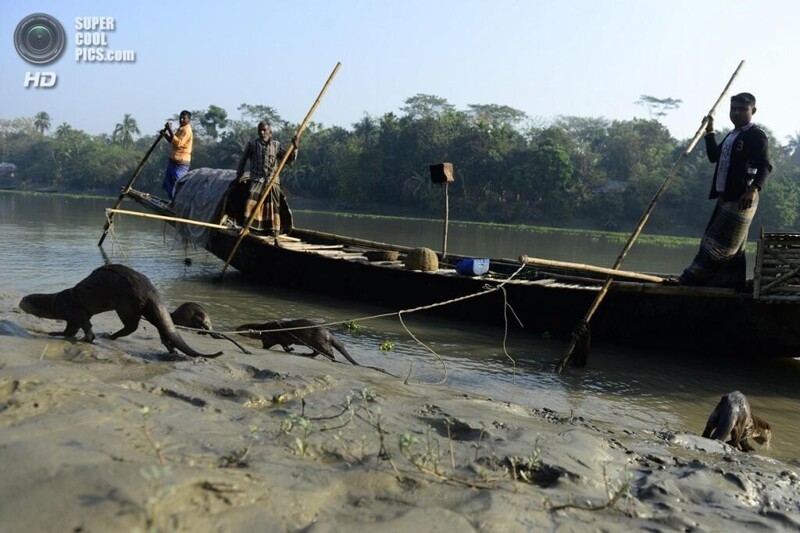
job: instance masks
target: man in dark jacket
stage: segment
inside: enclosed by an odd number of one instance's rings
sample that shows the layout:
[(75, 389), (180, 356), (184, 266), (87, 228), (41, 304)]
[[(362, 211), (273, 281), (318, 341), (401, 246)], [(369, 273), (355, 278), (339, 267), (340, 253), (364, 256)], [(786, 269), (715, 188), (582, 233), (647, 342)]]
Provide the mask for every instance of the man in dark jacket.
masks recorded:
[(751, 93), (740, 93), (731, 98), (729, 117), (735, 128), (728, 133), (719, 145), (716, 140), (712, 116), (708, 116), (705, 139), (707, 155), (710, 161), (716, 164), (709, 197), (718, 201), (706, 228), (696, 257), (679, 278), (680, 284), (736, 288), (740, 290), (745, 287), (746, 271), (745, 246), (750, 225), (757, 209), (759, 194), (772, 170), (768, 152), (768, 139), (765, 131), (751, 121), (756, 111), (756, 99)]

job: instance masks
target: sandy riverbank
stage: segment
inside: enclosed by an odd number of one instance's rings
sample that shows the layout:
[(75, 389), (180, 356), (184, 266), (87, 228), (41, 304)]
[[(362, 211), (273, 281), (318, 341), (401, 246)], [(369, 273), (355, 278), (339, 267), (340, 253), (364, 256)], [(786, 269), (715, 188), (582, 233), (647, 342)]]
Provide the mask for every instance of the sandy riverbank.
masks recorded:
[[(371, 369), (262, 350), (251, 340), (252, 355), (243, 354), (229, 343), (184, 333), (188, 343), (202, 352), (225, 351), (217, 360), (170, 359), (149, 323), (129, 337), (113, 341), (100, 338), (92, 345), (47, 337), (64, 324), (25, 315), (15, 307), (22, 295), (4, 290), (0, 294), (0, 320), (23, 327), (32, 337), (3, 336), (0, 369), (0, 530), (5, 531), (333, 531), (337, 530), (440, 531), (619, 530), (623, 528), (657, 530), (796, 530), (800, 525), (800, 465), (777, 461), (765, 455), (737, 453), (727, 446), (692, 435), (640, 430), (593, 421), (590, 413), (559, 413), (545, 405), (512, 405), (437, 385), (404, 384), (402, 380)], [(95, 332), (112, 332), (120, 327), (116, 315), (107, 313), (94, 318)]]

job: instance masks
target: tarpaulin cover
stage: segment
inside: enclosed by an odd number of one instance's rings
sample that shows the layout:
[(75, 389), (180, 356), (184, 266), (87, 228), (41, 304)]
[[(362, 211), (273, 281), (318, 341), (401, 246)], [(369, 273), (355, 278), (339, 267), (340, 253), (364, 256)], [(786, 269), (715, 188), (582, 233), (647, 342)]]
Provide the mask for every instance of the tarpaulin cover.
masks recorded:
[[(178, 192), (174, 201), (174, 210), (177, 217), (215, 224), (219, 223), (222, 211), (222, 203), (229, 187), (236, 177), (236, 170), (227, 169), (200, 168), (191, 171), (177, 181)], [(210, 229), (202, 226), (178, 223), (175, 230), (174, 246), (182, 247), (189, 242), (200, 248), (204, 248), (210, 236)]]

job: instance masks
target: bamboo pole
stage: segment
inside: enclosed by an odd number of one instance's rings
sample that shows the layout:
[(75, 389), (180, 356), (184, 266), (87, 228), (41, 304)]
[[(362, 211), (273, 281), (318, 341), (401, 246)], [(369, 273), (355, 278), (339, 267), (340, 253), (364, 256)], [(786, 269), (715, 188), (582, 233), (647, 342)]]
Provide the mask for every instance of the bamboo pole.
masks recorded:
[[(274, 184), (277, 180), (288, 159), (294, 150), (294, 143), (285, 152), (284, 156), (272, 176), (269, 182), (263, 191), (256, 206), (251, 213), (242, 229), (236, 242), (220, 273), (219, 278), (221, 279), (237, 251), (244, 237), (248, 232), (256, 215), (261, 209)], [(337, 63), (315, 101), (295, 134), (294, 138), (299, 141), (299, 139), (328, 88), (341, 66), (341, 61)]]
[(147, 218), (194, 225), (224, 230), (229, 229), (228, 226), (203, 222), (182, 218), (163, 215), (152, 214), (133, 211), (110, 208), (106, 208), (106, 213), (125, 215), (136, 216), (143, 218)]
[(407, 253), (414, 249), (413, 247), (385, 243), (352, 237), (338, 235), (330, 233), (313, 230), (295, 228), (292, 233), (303, 236), (315, 237), (320, 239), (329, 240), (344, 244), (348, 244), (356, 246), (386, 250), (391, 251), (397, 251)]
[(566, 269), (603, 274), (617, 278), (624, 278), (657, 283), (662, 283), (664, 278), (657, 276), (640, 273), (585, 264), (535, 258), (524, 255), (519, 257), (519, 262), (528, 265)]
[[(701, 137), (708, 122), (707, 117), (715, 114), (717, 108), (723, 99), (745, 62), (743, 59), (739, 64), (707, 115), (703, 119), (700, 126), (686, 149), (673, 165), (667, 177), (654, 196), (614, 264), (613, 269), (617, 270), (620, 266), (641, 232), (655, 206), (676, 174), (680, 165), (689, 155)], [(573, 331), (571, 341), (565, 354), (556, 367), (556, 372), (561, 373), (572, 357), (577, 347), (581, 347), (582, 353), (576, 362), (574, 366), (585, 366), (588, 358), (589, 342), (589, 322), (607, 294), (613, 278), (609, 276), (583, 319), (578, 323)]]
[[(138, 165), (133, 174), (123, 189), (114, 205), (112, 209), (117, 209), (121, 204), (125, 196), (130, 190), (136, 178), (137, 178), (145, 163), (158, 144), (161, 139), (164, 135), (164, 131), (162, 128), (155, 140)], [(108, 217), (104, 226), (103, 233), (97, 245), (101, 247), (112, 224), (112, 217)]]
[(444, 260), (446, 256), (448, 234), (449, 220), (449, 191), (448, 182), (444, 182), (445, 198), (444, 221), (443, 243), (442, 254), (442, 260)]

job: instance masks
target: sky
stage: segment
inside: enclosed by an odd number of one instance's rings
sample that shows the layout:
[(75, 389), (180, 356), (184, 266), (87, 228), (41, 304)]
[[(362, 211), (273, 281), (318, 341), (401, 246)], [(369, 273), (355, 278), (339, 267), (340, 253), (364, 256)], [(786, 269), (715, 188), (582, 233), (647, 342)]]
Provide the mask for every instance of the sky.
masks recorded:
[[(417, 94), (435, 95), (464, 111), (472, 104), (497, 104), (519, 109), (540, 124), (561, 115), (604, 117), (610, 120), (649, 118), (648, 109), (635, 103), (642, 95), (683, 100), (681, 106), (661, 119), (676, 139), (691, 139), (742, 59), (746, 62), (728, 93), (749, 91), (758, 97), (755, 121), (767, 127), (781, 143), (800, 130), (793, 104), (800, 75), (798, 68), (800, 1), (792, 0), (481, 0), (333, 0), (194, 2), (185, 0), (113, 2), (97, 0), (0, 0), (0, 119), (30, 117), (42, 110), (50, 115), (53, 130), (63, 122), (92, 134), (111, 133), (126, 113), (135, 118), (143, 135), (153, 134), (182, 109), (205, 109), (212, 104), (226, 109), (230, 118), (239, 118), (238, 106), (243, 103), (272, 106), (286, 121), (301, 123), (338, 61), (343, 65), (311, 118), (322, 125), (349, 128), (367, 114), (377, 118), (390, 111), (400, 115), (406, 99)], [(65, 51), (55, 62), (41, 66), (25, 62), (14, 45), (16, 28), (29, 14), (44, 13), (60, 22), (66, 34)], [(107, 63), (79, 61), (77, 56), (92, 53), (76, 41), (86, 39), (85, 28), (76, 29), (78, 17), (113, 17), (113, 30), (96, 29), (87, 38), (105, 39), (104, 53), (114, 50), (135, 52), (134, 62)], [(25, 87), (25, 79), (38, 73), (55, 73), (57, 81), (54, 87)], [(728, 126), (726, 99), (717, 110), (717, 126)], [(53, 77), (39, 77), (43, 86)]]

